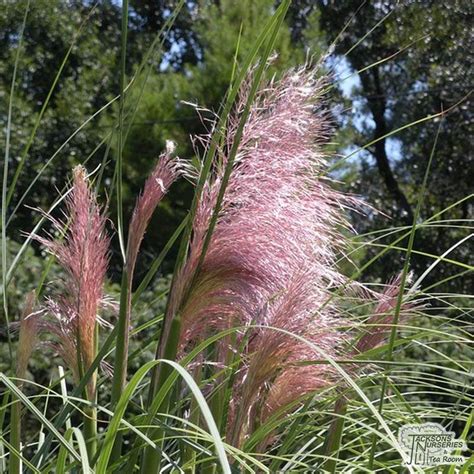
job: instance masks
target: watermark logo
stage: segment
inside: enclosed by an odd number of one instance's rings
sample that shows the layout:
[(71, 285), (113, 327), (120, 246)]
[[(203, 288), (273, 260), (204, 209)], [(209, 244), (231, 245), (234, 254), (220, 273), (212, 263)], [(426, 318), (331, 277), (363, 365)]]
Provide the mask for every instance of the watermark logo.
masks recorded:
[(426, 467), (444, 465), (456, 465), (466, 463), (466, 458), (461, 455), (453, 454), (453, 451), (463, 450), (467, 449), (466, 444), (463, 440), (455, 439), (455, 433), (446, 431), (444, 427), (436, 423), (425, 423), (421, 424), (410, 424), (402, 426), (399, 430), (398, 435), (398, 439), (401, 446), (408, 456), (408, 461), (406, 464), (411, 466)]

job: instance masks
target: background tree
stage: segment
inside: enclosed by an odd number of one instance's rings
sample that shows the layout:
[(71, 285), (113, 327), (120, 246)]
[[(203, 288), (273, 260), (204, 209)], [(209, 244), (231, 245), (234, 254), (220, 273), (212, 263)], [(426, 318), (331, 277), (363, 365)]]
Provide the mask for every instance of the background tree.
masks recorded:
[[(357, 75), (353, 90), (346, 91), (352, 111), (340, 118), (344, 130), (350, 131), (350, 143), (353, 147), (362, 146), (418, 119), (447, 110), (460, 102), (443, 120), (430, 176), (428, 193), (423, 205), (421, 219), (426, 219), (467, 196), (472, 190), (473, 175), (471, 146), (467, 138), (472, 121), (472, 57), (465, 54), (474, 46), (469, 24), (473, 11), (470, 2), (384, 2), (366, 2), (350, 22), (335, 48), (337, 66), (335, 71), (343, 75), (373, 66)], [(356, 167), (356, 177), (350, 183), (354, 191), (365, 196), (369, 202), (389, 215), (393, 225), (411, 225), (418, 192), (423, 178), (439, 124), (436, 119), (407, 129), (391, 138), (380, 140), (365, 151), (357, 154), (352, 162)], [(434, 255), (440, 255), (467, 233), (453, 226), (424, 229), (417, 234), (416, 247)], [(335, 38), (354, 14), (354, 2), (321, 2), (319, 6), (321, 14), (321, 26), (329, 38)], [(444, 215), (443, 219), (472, 219), (472, 200), (466, 200)], [(361, 230), (387, 226), (387, 220), (381, 216), (359, 222)], [(444, 265), (430, 275), (431, 282), (459, 271), (455, 266)], [(466, 263), (471, 258), (466, 246), (462, 246), (450, 256)], [(415, 255), (413, 261), (416, 271), (421, 272), (431, 260)], [(451, 280), (450, 285), (462, 289), (468, 289), (469, 279)], [(384, 275), (393, 262), (387, 260), (378, 266), (380, 276)]]
[[(343, 153), (367, 143), (421, 117), (447, 109), (469, 94), (472, 58), (464, 53), (473, 45), (468, 22), (473, 9), (469, 2), (367, 2), (361, 5), (350, 2), (314, 2), (294, 0), (276, 46), (280, 56), (274, 61), (274, 73), (304, 60), (307, 48), (317, 58), (337, 36), (335, 53), (329, 62), (336, 77), (372, 66), (349, 81), (337, 83), (342, 94), (335, 96), (335, 103), (346, 102), (345, 112), (335, 108), (341, 126), (337, 140)], [(78, 128), (100, 108), (117, 95), (120, 15), (120, 7), (116, 2), (64, 1), (40, 1), (31, 2), (24, 35), (14, 106), (11, 152), (10, 180), (24, 156), (24, 165), (9, 211), (13, 210), (45, 162), (55, 154), (52, 166), (46, 169), (21, 204), (49, 206), (51, 186), (62, 186), (70, 166), (90, 155), (90, 169), (94, 169), (106, 156), (109, 161), (114, 157), (113, 131), (117, 123), (117, 108), (114, 103), (76, 134)], [(185, 101), (199, 104), (213, 112), (218, 110), (234, 67), (234, 56), (238, 64), (253, 43), (255, 36), (275, 7), (272, 0), (234, 2), (225, 1), (186, 2), (164, 43), (164, 49), (147, 60), (151, 70), (142, 96), (135, 87), (127, 98), (128, 111), (138, 105), (124, 148), (125, 212), (129, 216), (137, 190), (168, 138), (177, 141), (179, 155), (190, 158), (195, 152), (188, 135), (207, 132), (206, 112), (202, 118)], [(393, 225), (411, 224), (416, 197), (438, 125), (432, 120), (384, 140), (353, 157), (341, 173), (352, 189), (391, 217)], [(472, 156), (467, 137), (472, 114), (468, 98), (444, 118), (428, 192), (421, 215), (424, 219), (467, 195), (472, 178)], [(127, 75), (131, 77), (157, 33), (177, 5), (177, 1), (142, 1), (131, 2), (129, 41), (127, 49)], [(4, 123), (19, 32), (27, 1), (11, 2), (1, 12), (0, 120)], [(189, 200), (189, 187), (181, 183), (160, 207), (161, 216), (148, 232), (145, 247), (150, 255), (165, 241), (183, 215)], [(454, 226), (425, 229), (418, 233), (417, 245), (438, 256), (465, 234)], [(9, 225), (16, 235), (31, 228), (31, 210), (20, 204)], [(27, 149), (26, 144), (71, 44), (73, 45), (32, 142)], [(466, 200), (444, 217), (464, 220), (472, 215), (472, 202)], [(384, 216), (372, 216), (357, 223), (360, 231), (388, 225)], [(374, 277), (385, 274), (389, 260), (371, 271)], [(427, 264), (427, 260), (418, 256), (413, 262), (420, 272)], [(452, 258), (469, 259), (462, 245)], [(111, 183), (113, 166), (105, 169), (106, 187)], [(452, 286), (470, 284), (466, 278), (451, 281)], [(439, 271), (446, 272), (449, 267), (443, 264)], [(107, 143), (113, 146), (108, 156)]]
[[(10, 86), (21, 26), (26, 9), (29, 5), (23, 37), (14, 101), (13, 122), (10, 150), (9, 183), (17, 170), (20, 162), (24, 163), (16, 189), (11, 201), (10, 212), (20, 201), (29, 185), (49, 159), (55, 156), (52, 162), (28, 193), (23, 203), (46, 208), (51, 203), (51, 186), (63, 186), (65, 177), (73, 165), (89, 157), (89, 168), (93, 169), (102, 161), (111, 129), (102, 125), (103, 116), (108, 115), (110, 123), (116, 124), (116, 110), (111, 105), (78, 131), (80, 127), (119, 93), (119, 67), (121, 10), (119, 3), (113, 1), (97, 2), (76, 0), (68, 2), (39, 0), (32, 2), (22, 1), (8, 2), (0, 12), (0, 122), (6, 125)], [(177, 4), (173, 1), (139, 2), (130, 15), (129, 36), (127, 51), (127, 76), (131, 76), (158, 32)], [(191, 13), (194, 7), (190, 1), (176, 20), (163, 46), (155, 71), (159, 74), (159, 65), (164, 57), (167, 63), (177, 68), (183, 61), (196, 62), (196, 56), (191, 47), (175, 49), (177, 44), (192, 45)], [(26, 231), (31, 227), (31, 209), (19, 206), (11, 223), (11, 228)], [(35, 133), (35, 126), (41, 113), (42, 117)], [(33, 132), (35, 136), (30, 144), (28, 138)]]

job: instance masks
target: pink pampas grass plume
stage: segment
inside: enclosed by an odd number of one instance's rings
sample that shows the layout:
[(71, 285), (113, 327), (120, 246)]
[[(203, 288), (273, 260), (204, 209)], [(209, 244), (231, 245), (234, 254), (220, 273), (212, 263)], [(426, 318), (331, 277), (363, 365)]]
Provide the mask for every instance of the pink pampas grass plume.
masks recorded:
[[(221, 356), (227, 351), (238, 352), (242, 361), (234, 384), (226, 430), (227, 442), (239, 448), (255, 429), (274, 415), (282, 414), (308, 394), (336, 387), (344, 381), (329, 363), (314, 363), (322, 358), (320, 353), (304, 341), (311, 343), (333, 359), (353, 354), (349, 341), (350, 332), (341, 329), (349, 325), (333, 296), (333, 289), (343, 289), (347, 282), (336, 266), (336, 255), (345, 249), (347, 243), (341, 228), (348, 228), (343, 210), (359, 207), (359, 200), (336, 191), (324, 175), (328, 159), (322, 147), (329, 137), (331, 128), (322, 96), (325, 80), (316, 78), (315, 71), (302, 68), (288, 72), (279, 82), (272, 81), (257, 94), (245, 126), (215, 229), (201, 267), (197, 268), (227, 161), (226, 150), (230, 149), (247, 93), (245, 86), (224, 141), (225, 145), (219, 152), (220, 159), (204, 188), (193, 224), (193, 233), (187, 260), (177, 277), (171, 294), (169, 308), (171, 315), (179, 314), (182, 322), (180, 338), (181, 353), (215, 332), (238, 326), (244, 327), (232, 345), (229, 337), (222, 341), (217, 351), (220, 367), (228, 358)], [(361, 339), (363, 345), (380, 343), (386, 335), (386, 331), (373, 331)], [(378, 300), (377, 313), (393, 303), (393, 289)]]
[[(46, 306), (48, 313), (54, 317), (53, 321), (49, 321), (44, 325), (56, 338), (55, 347), (74, 373), (76, 380), (91, 366), (96, 354), (96, 324), (99, 319), (98, 312), (104, 304), (103, 289), (108, 263), (109, 241), (105, 228), (106, 218), (97, 202), (96, 196), (92, 190), (83, 167), (79, 166), (74, 169), (72, 187), (66, 201), (65, 223), (51, 218), (54, 227), (62, 235), (61, 239), (48, 239), (36, 237), (55, 256), (65, 272), (58, 297), (48, 298)], [(94, 378), (88, 383), (88, 393), (91, 398), (95, 392), (95, 382)]]
[[(129, 227), (126, 255), (126, 263), (124, 274), (127, 286), (126, 298), (123, 303), (125, 307), (121, 307), (119, 325), (121, 335), (123, 342), (116, 354), (115, 379), (120, 381), (120, 386), (124, 385), (126, 379), (129, 339), (129, 329), (131, 317), (131, 302), (133, 279), (138, 253), (148, 225), (156, 208), (165, 195), (172, 184), (184, 170), (184, 166), (180, 162), (178, 158), (171, 158), (175, 148), (174, 142), (167, 141), (167, 150), (161, 156), (151, 174), (146, 181), (143, 189), (136, 202)], [(119, 396), (114, 390), (113, 397)]]
[(174, 142), (166, 141), (167, 150), (160, 157), (155, 167), (145, 183), (143, 190), (138, 198), (134, 209), (129, 228), (129, 234), (127, 246), (127, 272), (131, 277), (133, 274), (140, 246), (149, 223), (156, 208), (167, 192), (170, 187), (183, 171), (183, 167), (177, 158), (171, 158), (175, 148)]
[[(315, 272), (325, 277), (324, 287), (341, 282), (341, 277), (332, 264), (336, 250), (343, 246), (343, 238), (336, 228), (344, 223), (340, 209), (352, 205), (351, 200), (330, 188), (328, 181), (319, 177), (327, 161), (321, 145), (327, 140), (330, 128), (324, 107), (320, 100), (324, 81), (316, 78), (314, 71), (299, 69), (288, 73), (280, 82), (272, 82), (259, 93), (253, 105), (244, 131), (219, 218), (200, 272), (189, 290), (189, 285), (202, 249), (202, 245), (221, 181), (223, 169), (218, 166), (215, 174), (205, 188), (194, 223), (194, 233), (188, 260), (180, 278), (180, 284), (172, 296), (173, 313), (179, 308), (183, 323), (182, 344), (205, 337), (210, 331), (224, 329), (234, 322), (249, 324), (273, 296), (289, 287), (296, 269), (305, 269), (309, 262)], [(243, 105), (239, 105), (231, 122), (231, 130), (226, 142), (231, 143), (233, 126), (238, 120)]]
[[(360, 353), (380, 346), (386, 339), (392, 329), (391, 325), (393, 321), (399, 295), (402, 290), (401, 286), (402, 274), (400, 273), (386, 284), (382, 292), (378, 293), (371, 292), (368, 297), (377, 302), (373, 313), (362, 328), (363, 333), (357, 342), (355, 346), (356, 353)], [(414, 298), (409, 300), (404, 296), (401, 304), (399, 316), (399, 322), (404, 323), (413, 313), (422, 308), (421, 302)], [(408, 275), (407, 281), (411, 282), (411, 275)]]
[[(222, 149), (222, 165), (216, 165), (213, 176), (206, 184), (196, 214), (188, 259), (179, 276), (171, 297), (171, 314), (180, 314), (182, 325), (180, 341), (182, 351), (214, 332), (236, 326), (259, 325), (247, 331), (248, 342), (242, 355), (244, 361), (234, 388), (227, 428), (227, 440), (235, 446), (240, 446), (253, 429), (279, 409), (310, 392), (334, 384), (331, 369), (323, 365), (304, 368), (298, 365), (321, 357), (290, 335), (270, 329), (274, 327), (302, 337), (318, 345), (335, 358), (345, 341), (344, 335), (336, 329), (342, 321), (334, 304), (326, 304), (330, 288), (339, 286), (345, 280), (335, 267), (335, 255), (346, 246), (340, 228), (346, 225), (342, 210), (357, 205), (356, 200), (334, 190), (329, 181), (321, 176), (326, 166), (326, 156), (322, 147), (327, 140), (331, 129), (322, 97), (324, 80), (316, 78), (315, 71), (301, 68), (288, 73), (279, 82), (271, 82), (258, 93), (245, 126), (216, 227), (199, 273), (195, 274), (227, 159)], [(242, 101), (237, 107), (225, 141), (229, 150), (247, 92), (242, 90)], [(302, 378), (283, 397), (285, 377)], [(230, 350), (236, 351), (242, 339), (242, 334)]]

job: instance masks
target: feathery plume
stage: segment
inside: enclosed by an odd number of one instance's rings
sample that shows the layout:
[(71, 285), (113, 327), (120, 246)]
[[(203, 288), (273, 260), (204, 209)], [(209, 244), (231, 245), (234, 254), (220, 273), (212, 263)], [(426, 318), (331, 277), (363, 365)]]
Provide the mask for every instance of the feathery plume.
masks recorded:
[(126, 264), (124, 271), (126, 298), (122, 300), (120, 309), (118, 326), (120, 343), (117, 347), (114, 371), (114, 382), (112, 392), (112, 402), (116, 403), (125, 384), (128, 357), (129, 337), (129, 331), (131, 316), (131, 303), (133, 276), (140, 247), (145, 233), (154, 211), (172, 184), (184, 169), (178, 158), (171, 158), (176, 145), (171, 141), (166, 142), (166, 152), (162, 154), (153, 171), (146, 181), (143, 190), (138, 198), (130, 221), (126, 255)]
[(143, 190), (138, 198), (134, 209), (129, 228), (129, 235), (127, 245), (127, 271), (130, 278), (133, 274), (140, 246), (149, 223), (154, 211), (167, 192), (169, 188), (182, 172), (183, 168), (177, 158), (171, 158), (175, 148), (175, 144), (169, 140), (166, 143), (166, 152), (162, 154), (151, 174), (146, 181)]
[[(249, 324), (273, 296), (289, 287), (296, 269), (305, 269), (310, 262), (313, 274), (318, 273), (325, 278), (325, 287), (341, 281), (341, 277), (332, 264), (335, 252), (344, 243), (341, 234), (335, 230), (337, 225), (344, 225), (339, 208), (351, 204), (349, 199), (330, 188), (327, 181), (317, 178), (324, 167), (325, 159), (321, 146), (327, 139), (330, 129), (323, 104), (319, 103), (323, 81), (316, 78), (314, 72), (301, 69), (287, 74), (280, 82), (271, 84), (260, 92), (253, 105), (239, 146), (236, 160), (225, 195), (221, 212), (204, 262), (192, 289), (188, 288), (197, 264), (224, 170), (220, 166), (204, 191), (194, 224), (194, 233), (188, 261), (179, 278), (180, 282), (172, 296), (173, 312), (179, 307), (183, 324), (182, 343), (203, 337), (211, 330), (222, 329), (236, 321), (241, 324)], [(231, 130), (235, 127), (242, 104), (231, 122)], [(182, 301), (188, 291), (189, 297)]]
[[(73, 171), (73, 182), (71, 191), (66, 200), (66, 223), (50, 218), (55, 229), (62, 235), (62, 239), (58, 239), (35, 237), (55, 256), (65, 272), (59, 296), (48, 298), (46, 305), (47, 312), (54, 317), (53, 321), (45, 322), (45, 326), (57, 339), (55, 347), (73, 372), (77, 381), (90, 366), (94, 360), (96, 351), (95, 330), (99, 311), (105, 303), (103, 299), (103, 289), (108, 263), (109, 240), (105, 228), (106, 219), (89, 184), (84, 167), (78, 166)], [(95, 377), (88, 383), (88, 393), (91, 398), (95, 392)]]
[[(303, 340), (312, 343), (333, 359), (351, 354), (348, 333), (340, 328), (349, 325), (332, 294), (333, 289), (350, 286), (336, 266), (336, 255), (346, 247), (346, 240), (341, 229), (349, 227), (343, 215), (343, 210), (359, 207), (359, 201), (334, 189), (323, 175), (327, 161), (323, 146), (330, 136), (331, 129), (322, 94), (325, 81), (316, 77), (315, 71), (302, 68), (288, 72), (279, 82), (273, 81), (257, 94), (244, 129), (217, 222), (206, 254), (199, 269), (200, 257), (227, 163), (226, 150), (230, 149), (246, 99), (245, 85), (234, 115), (230, 120), (224, 147), (218, 151), (220, 159), (204, 188), (193, 223), (193, 232), (187, 261), (180, 271), (170, 297), (169, 311), (171, 315), (179, 313), (182, 323), (180, 338), (181, 353), (214, 332), (237, 326), (249, 327), (237, 337), (233, 346), (228, 338), (220, 343), (218, 354), (240, 351), (241, 363), (234, 383), (226, 430), (227, 441), (239, 448), (255, 429), (273, 415), (281, 413), (308, 394), (336, 386), (342, 380), (331, 364), (314, 364), (322, 356)], [(380, 300), (376, 312), (386, 311), (397, 294), (392, 288)], [(361, 340), (363, 345), (380, 343), (387, 332), (375, 331)]]
[[(381, 345), (391, 331), (391, 326), (399, 295), (402, 290), (401, 287), (402, 274), (400, 273), (385, 285), (383, 291), (374, 295), (372, 293), (369, 297), (376, 300), (376, 306), (373, 314), (368, 320), (365, 325), (363, 334), (357, 342), (355, 348), (357, 354), (377, 347)], [(407, 300), (403, 299), (400, 309), (399, 322), (405, 322), (413, 312), (422, 307), (419, 301), (415, 299)], [(409, 275), (407, 280), (408, 284), (411, 280), (411, 275)]]
[[(295, 334), (316, 343), (334, 357), (346, 339), (335, 327), (342, 322), (334, 304), (326, 304), (330, 289), (344, 282), (334, 263), (336, 254), (346, 244), (339, 227), (346, 226), (341, 210), (357, 205), (357, 201), (334, 190), (322, 175), (327, 160), (322, 145), (327, 141), (331, 129), (322, 98), (323, 79), (318, 79), (314, 71), (302, 68), (288, 73), (278, 82), (272, 82), (258, 93), (245, 126), (218, 220), (199, 274), (195, 273), (227, 161), (225, 150), (221, 150), (222, 159), (205, 187), (196, 213), (188, 259), (183, 267), (171, 295), (170, 312), (179, 313), (182, 320), (181, 351), (213, 332), (236, 326), (259, 325), (247, 331), (248, 342), (242, 355), (243, 362), (233, 393), (227, 427), (227, 439), (236, 446), (240, 446), (253, 429), (277, 410), (309, 392), (333, 384), (331, 369), (322, 364), (302, 367), (302, 363), (321, 357), (284, 332)], [(245, 101), (247, 91), (243, 90), (235, 115), (231, 118), (226, 143), (229, 150)], [(291, 378), (295, 382), (290, 390), (285, 390), (285, 381)], [(242, 339), (242, 334), (230, 350), (236, 351)]]

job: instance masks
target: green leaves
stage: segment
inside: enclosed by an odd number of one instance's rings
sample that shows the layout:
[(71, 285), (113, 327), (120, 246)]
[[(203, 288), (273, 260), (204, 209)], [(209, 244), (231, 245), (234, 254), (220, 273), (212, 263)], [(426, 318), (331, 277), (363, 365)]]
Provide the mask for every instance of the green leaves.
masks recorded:
[(209, 428), (212, 441), (215, 445), (222, 472), (226, 474), (232, 473), (226, 455), (224, 446), (214, 420), (202, 392), (189, 374), (182, 366), (175, 362), (167, 360), (156, 360), (146, 364), (138, 370), (127, 385), (117, 405), (112, 419), (106, 432), (104, 442), (97, 463), (96, 472), (99, 474), (106, 473), (109, 460), (112, 449), (120, 424), (122, 418), (135, 390), (147, 373), (155, 366), (161, 363), (169, 365), (182, 377), (196, 399), (203, 417)]

